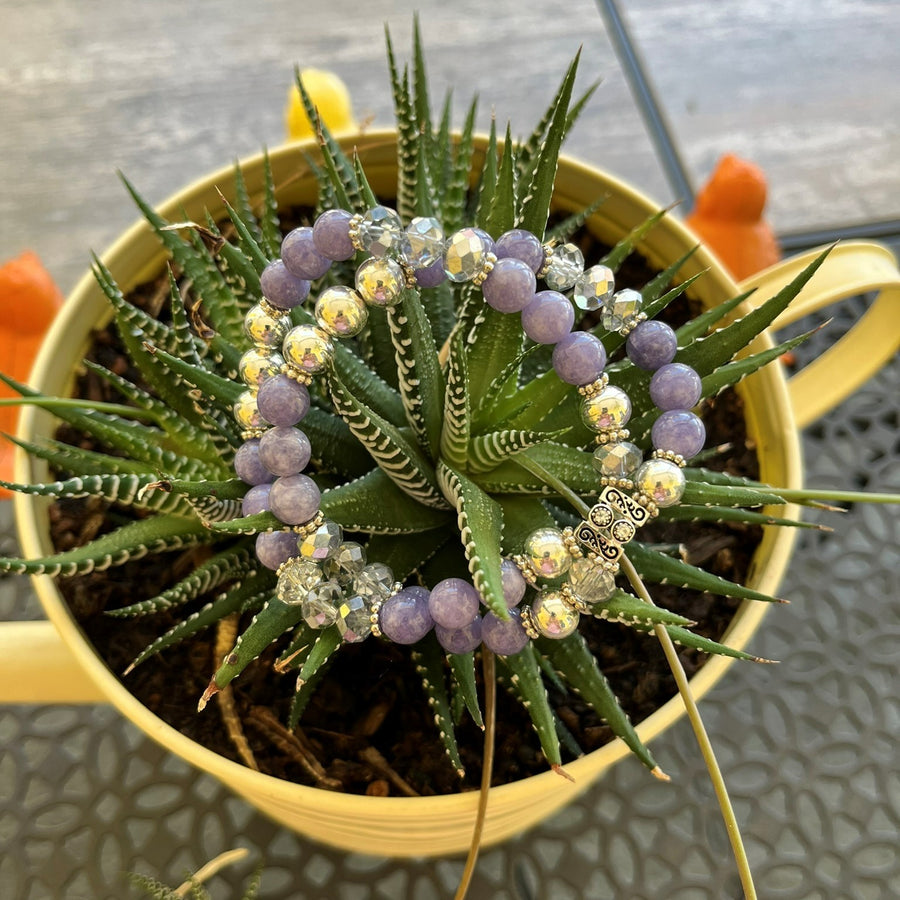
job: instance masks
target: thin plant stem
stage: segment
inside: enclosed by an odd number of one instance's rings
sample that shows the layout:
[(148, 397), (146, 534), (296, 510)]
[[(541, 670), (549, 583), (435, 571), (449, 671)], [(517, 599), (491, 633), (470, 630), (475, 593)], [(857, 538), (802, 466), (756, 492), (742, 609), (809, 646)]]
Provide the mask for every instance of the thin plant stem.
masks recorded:
[(805, 488), (793, 489), (774, 488), (775, 492), (785, 500), (793, 502), (814, 501), (831, 501), (851, 503), (856, 502), (887, 504), (900, 504), (900, 494), (893, 493), (873, 493), (849, 491), (837, 491), (825, 489), (809, 489)]
[(464, 870), (454, 900), (464, 900), (472, 879), (480, 849), (492, 775), (495, 745), (496, 697), (495, 660), (493, 653), (483, 646), (481, 650), (485, 692), (484, 737), (484, 746), (479, 801), (472, 839)]
[[(663, 625), (655, 624), (653, 630), (661, 645), (681, 696), (713, 786), (732, 848), (746, 900), (756, 900), (757, 896), (739, 828), (723, 777), (687, 678), (670, 635)], [(580, 515), (587, 516), (589, 508), (583, 500), (554, 474), (523, 453), (516, 456), (516, 462), (553, 488), (572, 505)], [(640, 598), (650, 605), (655, 605), (646, 587), (630, 560), (623, 554), (620, 563), (622, 570)]]
[(238, 848), (222, 853), (207, 863), (193, 875), (191, 879), (175, 889), (174, 893), (180, 897), (187, 897), (192, 887), (197, 884), (201, 884), (215, 875), (225, 867), (246, 858), (250, 851), (246, 848)]

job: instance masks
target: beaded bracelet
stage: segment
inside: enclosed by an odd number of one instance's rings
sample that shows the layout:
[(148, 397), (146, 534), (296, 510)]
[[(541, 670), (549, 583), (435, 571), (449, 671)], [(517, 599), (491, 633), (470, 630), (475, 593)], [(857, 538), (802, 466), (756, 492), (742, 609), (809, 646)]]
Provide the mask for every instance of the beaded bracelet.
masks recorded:
[[(577, 628), (580, 616), (613, 595), (622, 547), (662, 508), (679, 503), (686, 483), (681, 468), (705, 443), (705, 428), (691, 409), (700, 401), (701, 379), (691, 367), (674, 361), (677, 336), (667, 324), (645, 318), (639, 291), (614, 289), (614, 273), (602, 264), (585, 269), (582, 252), (570, 242), (556, 248), (518, 228), (493, 239), (480, 228), (463, 228), (446, 238), (436, 219), (417, 216), (405, 229), (395, 211), (380, 205), (359, 216), (337, 208), (320, 214), (313, 226), (294, 229), (283, 240), (280, 259), (268, 265), (261, 275), (262, 300), (245, 315), (244, 329), (254, 346), (243, 355), (238, 369), (248, 388), (235, 403), (234, 414), (245, 441), (235, 454), (235, 473), (250, 487), (242, 502), (244, 516), (270, 510), (289, 529), (259, 534), (255, 545), (259, 562), (278, 573), (277, 596), (283, 603), (300, 605), (307, 625), (319, 629), (336, 625), (345, 642), (360, 642), (371, 634), (413, 645), (434, 628), (438, 641), (449, 653), (466, 653), (483, 643), (496, 654), (518, 654), (532, 637), (564, 638)], [(539, 528), (527, 537), (522, 553), (501, 563), (503, 596), (510, 613), (509, 621), (480, 610), (481, 598), (474, 585), (460, 578), (445, 579), (429, 589), (396, 583), (388, 565), (367, 561), (363, 546), (343, 539), (342, 526), (321, 516), (318, 485), (303, 472), (312, 454), (309, 439), (297, 426), (310, 409), (308, 386), (315, 376), (327, 376), (334, 354), (333, 339), (357, 336), (366, 325), (369, 306), (390, 307), (400, 302), (404, 288), (433, 288), (446, 279), (479, 285), (486, 303), (502, 313), (520, 312), (524, 333), (535, 342), (553, 346), (552, 365), (559, 377), (582, 393), (581, 419), (597, 436), (593, 461), (602, 487), (596, 503), (576, 529)], [(626, 429), (632, 405), (626, 392), (608, 383), (605, 346), (592, 333), (574, 330), (574, 305), (584, 311), (599, 311), (603, 327), (626, 336), (626, 354), (633, 364), (652, 373), (649, 396), (661, 412), (650, 430), (654, 453), (645, 462)], [(357, 268), (354, 286), (328, 286), (315, 300), (316, 325), (291, 326), (289, 311), (308, 298), (311, 282), (322, 277), (334, 262), (349, 260), (360, 251), (369, 255)], [(533, 604), (520, 606), (529, 584), (539, 590)], [(564, 576), (568, 579), (553, 589), (539, 586)], [(549, 289), (536, 291), (539, 278)]]

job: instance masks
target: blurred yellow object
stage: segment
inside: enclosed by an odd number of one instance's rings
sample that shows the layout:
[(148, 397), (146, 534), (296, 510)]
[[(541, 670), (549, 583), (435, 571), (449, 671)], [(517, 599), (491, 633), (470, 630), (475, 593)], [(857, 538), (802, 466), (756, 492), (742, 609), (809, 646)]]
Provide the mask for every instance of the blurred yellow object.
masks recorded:
[[(353, 114), (350, 94), (344, 82), (333, 72), (311, 68), (300, 71), (300, 77), (305, 88), (324, 123), (335, 136), (358, 130), (358, 125)], [(295, 83), (290, 89), (288, 103), (285, 113), (286, 132), (289, 140), (297, 140), (315, 137), (314, 127), (307, 117), (298, 88)]]

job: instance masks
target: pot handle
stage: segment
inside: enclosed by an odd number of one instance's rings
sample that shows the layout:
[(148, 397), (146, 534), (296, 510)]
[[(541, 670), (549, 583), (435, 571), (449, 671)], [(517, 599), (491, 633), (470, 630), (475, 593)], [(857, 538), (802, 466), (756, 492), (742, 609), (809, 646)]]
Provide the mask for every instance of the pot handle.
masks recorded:
[[(796, 424), (801, 428), (815, 421), (843, 400), (870, 378), (900, 349), (900, 274), (896, 257), (885, 247), (874, 243), (849, 241), (835, 246), (809, 283), (773, 325), (775, 331), (819, 309), (852, 296), (877, 292), (878, 296), (866, 312), (850, 330), (830, 348), (788, 380), (788, 388)], [(799, 274), (822, 250), (814, 250), (785, 260), (741, 282), (740, 292), (756, 289), (748, 302), (755, 307), (767, 300)]]
[(102, 692), (84, 671), (52, 623), (45, 621), (16, 621), (0, 623), (0, 703), (96, 703), (107, 702)]

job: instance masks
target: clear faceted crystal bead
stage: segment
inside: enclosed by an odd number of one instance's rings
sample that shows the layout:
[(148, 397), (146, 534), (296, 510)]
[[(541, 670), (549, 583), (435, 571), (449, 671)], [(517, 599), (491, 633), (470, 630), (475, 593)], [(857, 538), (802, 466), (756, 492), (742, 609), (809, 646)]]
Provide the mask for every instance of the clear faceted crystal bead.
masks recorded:
[(337, 580), (342, 587), (349, 587), (366, 564), (366, 556), (364, 548), (356, 542), (343, 542), (339, 547), (336, 553), (325, 562), (324, 569), (326, 574), (331, 578)]
[(335, 555), (342, 543), (343, 533), (341, 526), (334, 522), (327, 520), (313, 532), (302, 538), (298, 545), (301, 558), (320, 561), (328, 560)]
[(354, 582), (354, 592), (365, 598), (369, 603), (379, 600), (385, 600), (390, 596), (394, 581), (393, 572), (388, 566), (379, 562), (366, 565), (357, 576)]
[(608, 299), (613, 295), (615, 282), (613, 270), (603, 264), (592, 267), (586, 270), (581, 277), (576, 280), (572, 297), (574, 304), (579, 308), (586, 311), (596, 310)]
[(590, 605), (601, 602), (609, 598), (615, 590), (615, 580), (613, 574), (606, 569), (595, 564), (587, 558), (582, 558), (574, 561), (569, 572), (569, 583), (572, 590), (579, 599)]
[(266, 312), (261, 305), (257, 304), (248, 311), (244, 320), (244, 331), (246, 335), (257, 347), (279, 347), (290, 326), (290, 319), (286, 316), (275, 317)]
[(286, 562), (280, 572), (276, 589), (276, 595), (283, 602), (289, 605), (295, 605), (302, 604), (310, 590), (322, 583), (324, 579), (322, 568), (313, 561), (295, 557)]
[(629, 288), (626, 288), (617, 292), (604, 301), (601, 316), (601, 322), (604, 328), (610, 331), (618, 331), (624, 327), (632, 325), (642, 306), (642, 297), (639, 292)]
[(601, 476), (613, 478), (627, 477), (642, 464), (642, 454), (639, 448), (631, 442), (622, 441), (598, 446), (594, 452), (592, 460), (592, 465)]
[(487, 257), (488, 250), (483, 235), (475, 228), (463, 228), (450, 236), (444, 254), (444, 270), (449, 280), (458, 283), (473, 280), (482, 270)]
[(318, 629), (325, 628), (335, 623), (338, 617), (338, 610), (342, 597), (342, 591), (339, 585), (333, 581), (325, 581), (309, 590), (301, 605), (301, 613), (304, 619), (310, 627)]
[(417, 269), (429, 266), (442, 256), (445, 244), (445, 235), (439, 222), (434, 217), (415, 217), (407, 227), (406, 232), (408, 243), (408, 249), (404, 260)]
[(338, 608), (338, 616), (336, 623), (343, 640), (348, 643), (360, 642), (370, 635), (371, 629), (370, 611), (366, 601), (362, 596), (354, 595), (344, 598)]
[(573, 286), (584, 271), (584, 258), (582, 252), (575, 244), (566, 243), (553, 249), (553, 253), (544, 280), (548, 287), (554, 290), (563, 291)]
[(363, 214), (359, 229), (359, 241), (364, 250), (374, 257), (383, 257), (389, 255), (398, 255), (405, 252), (406, 236), (400, 219), (395, 210), (382, 206), (377, 206)]

